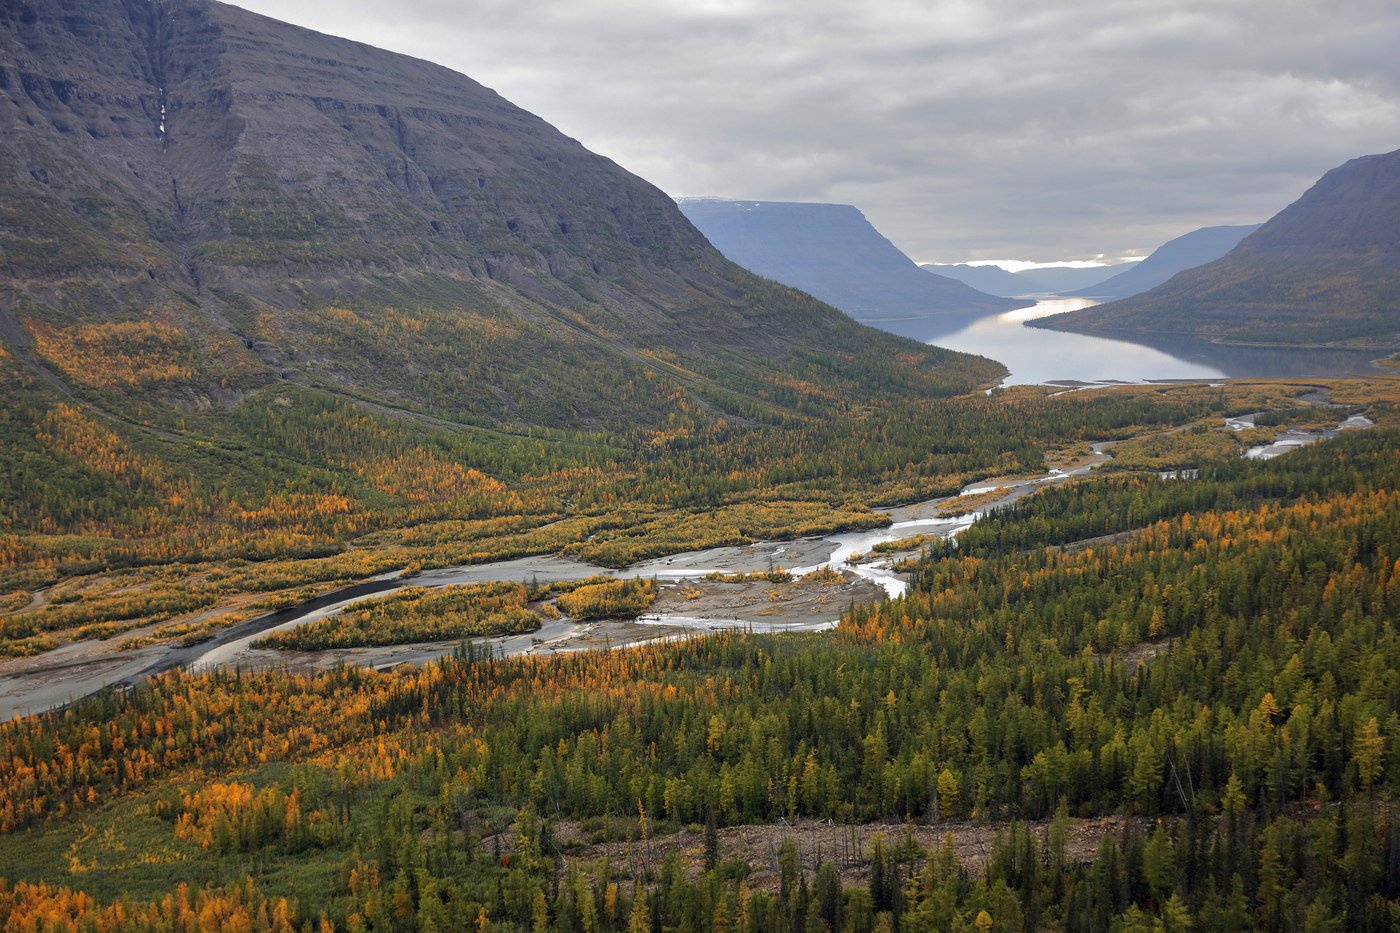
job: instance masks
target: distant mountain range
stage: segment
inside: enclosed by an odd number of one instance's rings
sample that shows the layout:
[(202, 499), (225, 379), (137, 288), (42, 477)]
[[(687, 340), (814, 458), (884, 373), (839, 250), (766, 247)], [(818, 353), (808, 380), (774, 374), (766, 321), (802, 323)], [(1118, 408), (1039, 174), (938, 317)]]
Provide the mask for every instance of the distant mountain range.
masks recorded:
[(921, 267), (929, 272), (956, 279), (987, 293), (1007, 297), (1056, 294), (1077, 297), (1123, 298), (1145, 291), (1168, 280), (1177, 273), (1212, 261), (1223, 256), (1259, 225), (1204, 227), (1169, 241), (1140, 262), (1084, 268), (1056, 267), (1010, 272), (997, 265), (925, 264)]
[(936, 264), (921, 264), (920, 268), (930, 274), (957, 280), (973, 288), (990, 295), (1012, 298), (1037, 293), (1038, 289), (1032, 286), (1029, 281), (996, 265)]
[(1299, 199), (1247, 237), (1220, 259), (1174, 276), (1164, 284), (1122, 301), (1035, 321), (1034, 326), (1090, 333), (1174, 333), (1237, 342), (1289, 346), (1357, 346), (1391, 348), (1400, 346), (1400, 151), (1354, 159), (1327, 173)]
[(921, 268), (930, 273), (956, 279), (989, 294), (1010, 297), (1052, 295), (1074, 289), (1092, 286), (1115, 274), (1123, 265), (1111, 265), (1092, 267), (1056, 267), (1031, 269), (1013, 273), (995, 265), (939, 264), (923, 264)]
[(682, 211), (726, 257), (760, 275), (803, 290), (843, 310), (864, 323), (924, 340), (955, 330), (973, 319), (1030, 304), (987, 294), (952, 279), (927, 273), (879, 233), (855, 206), (837, 204), (746, 201), (711, 198), (685, 198), (678, 201)]
[(1178, 273), (1213, 261), (1225, 255), (1245, 237), (1259, 228), (1259, 224), (1234, 226), (1218, 226), (1202, 228), (1168, 241), (1142, 261), (1131, 265), (1128, 269), (1103, 281), (1065, 294), (1079, 297), (1118, 298), (1128, 297), (1162, 284)]

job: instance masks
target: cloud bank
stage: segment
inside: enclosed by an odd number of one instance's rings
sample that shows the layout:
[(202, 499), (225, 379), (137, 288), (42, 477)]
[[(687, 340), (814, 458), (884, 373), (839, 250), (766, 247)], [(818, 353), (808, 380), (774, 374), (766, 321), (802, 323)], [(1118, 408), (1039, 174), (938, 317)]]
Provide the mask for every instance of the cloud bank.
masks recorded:
[(1035, 261), (1140, 255), (1176, 235), (1206, 225), (1260, 222), (1297, 198), (1321, 173), (1353, 156), (1400, 149), (1400, 5), (1387, 0), (1162, 0), (930, 0), (880, 0), (872, 5), (830, 0), (556, 0), (299, 0), (243, 0), (238, 5), (308, 27), (432, 60), (473, 77), (673, 195), (853, 203), (910, 256), (925, 263), (1010, 257)]

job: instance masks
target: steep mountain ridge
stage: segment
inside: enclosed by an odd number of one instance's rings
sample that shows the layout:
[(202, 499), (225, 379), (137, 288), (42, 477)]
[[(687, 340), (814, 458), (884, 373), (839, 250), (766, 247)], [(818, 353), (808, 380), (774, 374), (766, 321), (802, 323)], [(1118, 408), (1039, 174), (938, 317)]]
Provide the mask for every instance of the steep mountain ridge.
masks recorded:
[[(287, 379), (471, 421), (560, 424), (649, 423), (674, 410), (676, 389), (700, 407), (732, 408), (734, 391), (762, 406), (789, 407), (799, 400), (774, 385), (775, 366), (861, 393), (876, 382), (858, 371), (895, 346), (807, 297), (763, 283), (722, 259), (663, 193), (463, 75), (430, 63), (302, 29), (209, 0), (26, 0), (0, 9), (0, 236), (0, 322), (12, 350), (81, 393), (206, 405)], [(854, 348), (848, 359), (813, 357), (831, 345)], [(953, 358), (919, 350), (923, 370)], [(92, 359), (113, 359), (113, 373), (93, 373)], [(910, 370), (910, 385), (930, 377)]]
[(952, 279), (926, 273), (887, 239), (853, 205), (729, 200), (720, 198), (683, 198), (679, 202), (682, 211), (723, 254), (733, 261), (758, 274), (808, 292), (870, 325), (923, 340), (958, 329), (975, 318), (1029, 304), (986, 294)]
[(1388, 347), (1400, 346), (1400, 150), (1354, 159), (1328, 172), (1298, 199), (1216, 261), (1182, 273), (1155, 288), (1119, 302), (1036, 321), (1033, 326), (1088, 332), (1185, 333), (1203, 337), (1259, 344)]
[[(283, 24), (230, 6), (193, 0), (45, 5), (31, 17), (11, 8), (6, 31), (6, 102), (12, 128), (29, 136), (18, 149), (59, 159), (76, 154), (102, 173), (97, 189), (27, 162), (51, 196), (72, 203), (85, 194), (125, 197), (116, 207), (141, 213), (147, 228), (125, 232), (101, 211), (88, 210), (89, 227), (124, 245), (145, 244), (147, 232), (200, 249), (194, 260), (219, 265), (341, 265), (344, 259), (390, 269), (423, 262), (423, 241), (432, 241), (431, 258), (496, 254), (541, 272), (549, 261), (566, 264), (590, 231), (633, 246), (637, 258), (660, 266), (704, 250), (703, 240), (673, 212), (665, 196), (471, 80), (439, 66)], [(272, 257), (253, 247), (266, 238), (302, 246), (315, 235), (337, 239), (345, 252), (321, 255), (282, 251)], [(107, 34), (103, 43), (88, 43), (88, 35)], [(516, 245), (524, 243), (538, 254), (527, 257)]]

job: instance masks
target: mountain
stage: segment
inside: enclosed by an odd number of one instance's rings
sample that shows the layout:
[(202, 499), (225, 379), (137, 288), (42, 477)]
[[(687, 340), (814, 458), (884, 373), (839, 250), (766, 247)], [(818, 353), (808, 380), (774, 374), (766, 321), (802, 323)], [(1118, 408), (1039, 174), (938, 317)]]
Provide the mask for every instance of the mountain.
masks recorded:
[(1325, 174), (1312, 188), (1215, 262), (1181, 273), (1153, 289), (1121, 301), (1034, 322), (1035, 326), (1094, 333), (1181, 333), (1221, 340), (1284, 346), (1400, 346), (1400, 151), (1354, 159)]
[(679, 200), (680, 209), (725, 256), (756, 273), (810, 293), (866, 323), (899, 333), (924, 339), (962, 327), (971, 319), (1026, 305), (985, 294), (956, 281), (926, 273), (872, 226), (860, 211), (851, 205), (727, 200), (714, 198), (685, 198)]
[(1028, 294), (1034, 294), (1036, 290), (1029, 281), (996, 265), (938, 264), (921, 264), (921, 268), (928, 273), (958, 280), (973, 288), (991, 295), (1006, 297), (1017, 297)]
[[(30, 0), (0, 5), (0, 335), (10, 354), (54, 389), (148, 421), (153, 410), (218, 410), (282, 381), (468, 423), (622, 427), (661, 423), (680, 405), (721, 414), (782, 410), (801, 400), (779, 384), (789, 374), (857, 395), (985, 370), (987, 364), (914, 346), (861, 327), (810, 297), (763, 282), (721, 257), (663, 193), (470, 79), (434, 64), (313, 32), (207, 0)], [(873, 371), (908, 353), (916, 354), (893, 384)]]
[(1168, 241), (1142, 261), (1131, 266), (1128, 270), (1101, 282), (1068, 294), (1074, 296), (1108, 298), (1122, 298), (1138, 294), (1163, 283), (1179, 272), (1209, 263), (1225, 255), (1245, 237), (1259, 228), (1259, 224), (1249, 225), (1208, 227), (1199, 229)]
[(999, 266), (986, 266), (926, 264), (920, 267), (928, 272), (956, 279), (990, 294), (1011, 297), (1058, 294), (1074, 289), (1092, 286), (1112, 275), (1116, 266), (1074, 267), (1049, 267), (1010, 272)]
[(1055, 267), (1031, 269), (1016, 273), (1017, 276), (1034, 285), (1036, 294), (1059, 294), (1095, 285), (1114, 275), (1120, 264), (1085, 267)]

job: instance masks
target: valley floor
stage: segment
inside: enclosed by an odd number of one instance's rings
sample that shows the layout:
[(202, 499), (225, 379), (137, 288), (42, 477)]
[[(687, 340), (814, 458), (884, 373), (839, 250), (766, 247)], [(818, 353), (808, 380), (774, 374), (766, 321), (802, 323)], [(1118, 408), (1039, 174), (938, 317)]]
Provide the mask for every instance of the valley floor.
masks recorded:
[[(198, 675), (170, 669), (120, 694), (102, 693), (54, 715), (22, 717), (0, 727), (0, 918), (62, 917), (108, 927), (120, 916), (165, 929), (186, 896), (193, 912), (252, 929), (482, 928), (835, 930), (916, 929), (1288, 929), (1298, 915), (1335, 928), (1385, 929), (1400, 918), (1400, 692), (1396, 688), (1400, 551), (1395, 408), (1379, 400), (1365, 409), (1370, 428), (1345, 411), (1304, 404), (1246, 408), (1067, 448), (1050, 471), (967, 483), (962, 494), (889, 510), (884, 527), (672, 554), (558, 596), (555, 605), (588, 607), (585, 590), (635, 590), (655, 599), (635, 620), (546, 618), (536, 632), (508, 636), (522, 653), (496, 660), (467, 649), (425, 664), (452, 643), (273, 655), (273, 666), (252, 671), (236, 644), (257, 630), (179, 648), (212, 669)], [(485, 564), (425, 570), (409, 589), (442, 595), (494, 571)], [(1288, 429), (1332, 436), (1271, 459), (1242, 456)], [(522, 558), (515, 570), (564, 575), (596, 569)], [(745, 630), (690, 637), (737, 619)], [(768, 569), (788, 557), (795, 580)], [(634, 651), (579, 651), (635, 642)]]
[[(888, 509), (889, 526), (866, 532), (707, 549), (640, 562), (618, 575), (663, 579), (660, 598), (644, 620), (547, 621), (534, 633), (474, 640), (501, 657), (626, 646), (732, 628), (763, 632), (822, 630), (834, 626), (845, 608), (901, 592), (907, 577), (889, 569), (900, 560), (916, 556), (925, 538), (948, 538), (990, 510), (1004, 507), (1048, 485), (1086, 474), (1111, 459), (1112, 442), (1070, 456), (1050, 473), (988, 479), (967, 487), (961, 496), (943, 497)], [(324, 604), (329, 597), (321, 596), (302, 611), (293, 608), (266, 615), (267, 625), (252, 619), (193, 647), (135, 643), (144, 633), (137, 631), (128, 639), (75, 642), (36, 656), (0, 661), (0, 719), (57, 707), (113, 684), (137, 682), (142, 676), (180, 664), (198, 669), (280, 667), (295, 671), (325, 670), (346, 662), (379, 669), (427, 662), (457, 650), (461, 640), (308, 652), (255, 647), (252, 643), (263, 635), (346, 610), (364, 596)], [(419, 586), (438, 587), (506, 580), (571, 580), (614, 571), (553, 555), (426, 571), (404, 582)], [(840, 581), (797, 580), (790, 583), (711, 581), (708, 576), (754, 574), (779, 566), (807, 574), (828, 565), (841, 571)], [(914, 547), (869, 555), (872, 545), (918, 540)], [(961, 500), (975, 501), (977, 509), (963, 516), (954, 506)]]

